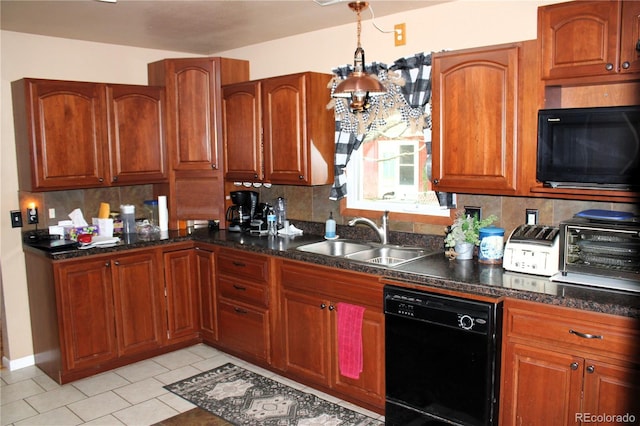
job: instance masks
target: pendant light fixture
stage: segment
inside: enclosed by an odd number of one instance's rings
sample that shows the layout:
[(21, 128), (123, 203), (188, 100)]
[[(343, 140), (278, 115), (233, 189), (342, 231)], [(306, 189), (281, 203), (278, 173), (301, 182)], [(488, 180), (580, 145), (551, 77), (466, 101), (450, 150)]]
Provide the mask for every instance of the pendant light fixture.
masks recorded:
[(369, 3), (365, 1), (355, 1), (348, 4), (349, 8), (357, 14), (357, 47), (354, 54), (354, 71), (349, 74), (348, 78), (339, 83), (334, 92), (332, 97), (343, 98), (351, 98), (350, 108), (354, 111), (365, 111), (368, 107), (368, 100), (369, 96), (377, 96), (386, 93), (386, 89), (377, 78), (370, 76), (364, 71), (365, 61), (365, 53), (360, 41), (361, 31), (361, 11), (368, 7)]

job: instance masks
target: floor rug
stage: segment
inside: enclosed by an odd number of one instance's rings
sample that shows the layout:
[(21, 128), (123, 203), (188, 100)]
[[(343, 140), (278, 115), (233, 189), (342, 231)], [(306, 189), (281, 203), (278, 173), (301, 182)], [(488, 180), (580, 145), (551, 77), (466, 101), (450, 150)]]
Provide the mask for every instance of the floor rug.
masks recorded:
[(205, 410), (235, 425), (308, 426), (326, 425), (331, 426), (377, 426), (385, 423), (336, 404), (326, 401), (310, 393), (306, 393), (237, 366), (231, 363), (163, 387)]

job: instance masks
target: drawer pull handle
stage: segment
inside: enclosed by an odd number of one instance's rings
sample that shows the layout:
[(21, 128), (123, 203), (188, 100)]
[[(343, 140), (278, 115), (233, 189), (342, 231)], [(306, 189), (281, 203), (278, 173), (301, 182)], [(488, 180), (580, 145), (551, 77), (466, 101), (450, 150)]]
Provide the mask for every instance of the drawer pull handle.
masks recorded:
[(247, 266), (243, 263), (238, 261), (234, 261), (231, 263), (235, 266), (240, 267), (244, 267)]
[(580, 332), (570, 329), (568, 333), (573, 334), (579, 337), (587, 339), (603, 339), (603, 336), (601, 335), (596, 335), (585, 333)]
[(241, 291), (246, 291), (246, 287), (240, 286), (235, 284), (233, 285), (234, 289)]
[(243, 314), (247, 314), (248, 312), (246, 310), (236, 307), (234, 309), (236, 313)]

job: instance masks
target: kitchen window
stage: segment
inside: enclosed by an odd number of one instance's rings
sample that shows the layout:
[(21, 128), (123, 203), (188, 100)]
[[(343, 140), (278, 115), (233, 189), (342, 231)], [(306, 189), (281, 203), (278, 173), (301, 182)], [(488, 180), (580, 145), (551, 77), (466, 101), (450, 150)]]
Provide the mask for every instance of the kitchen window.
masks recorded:
[(389, 120), (390, 124), (381, 130), (369, 133), (357, 150), (353, 152), (346, 168), (347, 184), (346, 209), (384, 211), (449, 218), (451, 210), (441, 207), (431, 182), (431, 129), (421, 129), (413, 132), (398, 118)]

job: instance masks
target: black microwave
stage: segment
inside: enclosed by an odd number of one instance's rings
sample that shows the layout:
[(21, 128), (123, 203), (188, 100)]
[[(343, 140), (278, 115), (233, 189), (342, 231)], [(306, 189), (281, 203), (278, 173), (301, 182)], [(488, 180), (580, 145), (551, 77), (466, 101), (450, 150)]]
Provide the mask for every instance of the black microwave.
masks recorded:
[(640, 183), (640, 106), (622, 106), (616, 107), (575, 108), (538, 110), (538, 134), (536, 178), (546, 186), (554, 187), (587, 188), (619, 190), (637, 190)]

